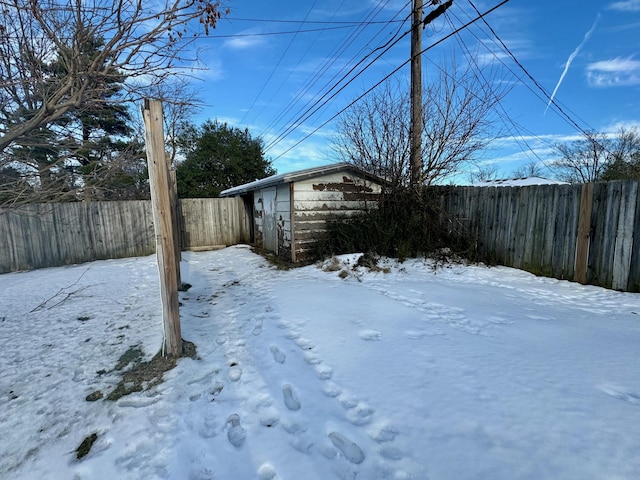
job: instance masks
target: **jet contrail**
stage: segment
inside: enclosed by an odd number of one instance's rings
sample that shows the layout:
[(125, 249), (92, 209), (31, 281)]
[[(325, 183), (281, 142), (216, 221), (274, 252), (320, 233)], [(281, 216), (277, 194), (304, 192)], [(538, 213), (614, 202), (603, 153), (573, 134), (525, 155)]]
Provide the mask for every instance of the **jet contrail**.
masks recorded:
[(553, 101), (558, 90), (573, 60), (577, 56), (581, 49), (588, 40), (592, 34), (595, 29), (600, 18), (600, 14), (598, 14), (591, 28), (585, 35), (582, 42), (578, 46), (572, 53), (569, 57), (565, 65), (564, 71), (563, 71), (557, 84), (554, 89), (546, 108), (545, 107), (544, 115), (546, 112)]

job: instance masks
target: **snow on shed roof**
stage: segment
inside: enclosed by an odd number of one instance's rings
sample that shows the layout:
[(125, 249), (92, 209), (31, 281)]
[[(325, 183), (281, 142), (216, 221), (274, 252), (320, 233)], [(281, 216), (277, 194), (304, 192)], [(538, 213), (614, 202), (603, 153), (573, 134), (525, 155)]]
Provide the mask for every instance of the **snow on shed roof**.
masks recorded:
[(508, 186), (520, 186), (543, 185), (554, 185), (569, 184), (566, 182), (548, 179), (540, 177), (533, 176), (531, 177), (526, 177), (511, 179), (488, 180), (475, 183), (471, 186), (479, 187)]
[(345, 170), (355, 172), (366, 177), (370, 180), (382, 183), (385, 181), (349, 163), (343, 162), (296, 171), (282, 174), (278, 174), (265, 178), (227, 189), (220, 193), (221, 197), (235, 196), (250, 192), (259, 189), (283, 183), (290, 183), (296, 181)]

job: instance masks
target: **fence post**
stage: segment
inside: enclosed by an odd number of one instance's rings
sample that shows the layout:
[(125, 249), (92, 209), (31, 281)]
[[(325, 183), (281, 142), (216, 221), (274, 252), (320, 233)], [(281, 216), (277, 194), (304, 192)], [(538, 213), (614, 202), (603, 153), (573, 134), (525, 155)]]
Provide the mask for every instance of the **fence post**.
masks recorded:
[(149, 173), (152, 209), (153, 213), (159, 274), (163, 316), (164, 348), (164, 354), (176, 357), (182, 356), (182, 344), (177, 283), (177, 270), (175, 250), (169, 190), (168, 171), (164, 149), (163, 118), (161, 101), (145, 99), (143, 111), (146, 137), (147, 160)]
[(588, 183), (582, 185), (580, 201), (579, 218), (578, 225), (575, 261), (574, 276), (575, 281), (583, 284), (587, 284), (587, 276), (590, 238), (591, 232), (591, 220), (594, 183)]

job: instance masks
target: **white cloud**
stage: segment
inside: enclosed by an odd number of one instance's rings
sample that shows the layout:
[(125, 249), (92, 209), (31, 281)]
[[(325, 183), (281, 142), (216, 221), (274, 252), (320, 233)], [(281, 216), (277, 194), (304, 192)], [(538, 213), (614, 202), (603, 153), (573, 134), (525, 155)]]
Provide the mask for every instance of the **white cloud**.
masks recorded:
[(587, 77), (589, 82), (592, 86), (599, 87), (633, 86), (640, 85), (640, 61), (629, 58), (622, 58), (618, 58), (591, 63), (587, 67)]
[(235, 34), (236, 36), (225, 40), (224, 47), (236, 50), (241, 50), (253, 48), (262, 45), (266, 42), (266, 36), (258, 35), (262, 33), (255, 29), (249, 29)]
[(612, 10), (625, 11), (640, 11), (640, 0), (625, 0), (619, 1), (610, 4), (608, 8)]

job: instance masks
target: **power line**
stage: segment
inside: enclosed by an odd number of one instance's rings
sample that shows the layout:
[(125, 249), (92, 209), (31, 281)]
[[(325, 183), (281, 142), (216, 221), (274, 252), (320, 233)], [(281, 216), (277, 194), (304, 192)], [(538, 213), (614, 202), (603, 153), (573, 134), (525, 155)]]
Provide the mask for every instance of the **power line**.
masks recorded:
[[(314, 76), (310, 84), (304, 89), (304, 93), (299, 91), (295, 98), (289, 103), (287, 108), (278, 115), (263, 131), (259, 136), (264, 136), (266, 132), (294, 107), (297, 102), (303, 97), (328, 69), (335, 62), (337, 57), (351, 45), (359, 32), (364, 30), (369, 22), (373, 20), (378, 13), (391, 1), (387, 0), (384, 2), (379, 2), (375, 9), (368, 10), (363, 22), (358, 22), (357, 26), (340, 45), (323, 63), (323, 64)], [(340, 6), (336, 11), (334, 15), (339, 11), (346, 0), (343, 0)], [(247, 117), (248, 112), (244, 115), (243, 120)], [(311, 46), (310, 45), (306, 52), (308, 52)], [(292, 75), (290, 71), (289, 76)], [(301, 58), (298, 63), (300, 63)]]
[[(269, 143), (265, 150), (271, 149), (278, 143), (288, 136), (291, 132), (297, 128), (297, 124), (307, 120), (316, 113), (330, 101), (334, 98), (378, 60), (382, 56), (411, 32), (411, 30), (408, 30), (395, 40), (389, 41), (384, 45), (375, 49), (363, 59), (354, 66), (320, 98), (321, 102), (309, 108), (299, 116), (277, 137)], [(384, 50), (379, 54), (365, 66), (343, 85), (337, 88), (340, 83), (345, 80), (348, 76), (372, 54), (380, 49)], [(327, 97), (335, 88), (334, 93)]]
[[(295, 34), (294, 37), (290, 41), (285, 50), (275, 65), (267, 79), (258, 93), (254, 99), (251, 105), (247, 111), (244, 115), (240, 123), (243, 123), (247, 115), (251, 110), (264, 90), (278, 68), (284, 58), (288, 52), (295, 38)], [(310, 15), (318, 0), (314, 0), (312, 5), (306, 15), (305, 20)]]
[[(368, 21), (364, 22), (350, 21), (337, 21), (329, 20), (331, 21), (290, 20), (261, 19), (242, 18), (224, 17), (225, 20), (236, 21), (244, 21), (262, 23), (291, 23), (307, 25), (308, 24), (339, 25), (350, 25), (354, 26), (361, 25), (388, 24), (388, 21)], [(401, 22), (399, 19), (394, 22)]]
[[(498, 116), (507, 130), (516, 141), (518, 143), (522, 142), (527, 148), (521, 147), (522, 152), (526, 154), (530, 153), (538, 160), (542, 163), (542, 160), (532, 148), (524, 137), (520, 134), (519, 129), (526, 130), (523, 126), (514, 121), (506, 111), (499, 99), (498, 95), (494, 93), (494, 97), (497, 101), (498, 110), (496, 112)], [(456, 39), (466, 53), (469, 60), (475, 67), (478, 73), (484, 82), (485, 86), (494, 92), (493, 88), (490, 83), (484, 75), (483, 70), (478, 64), (474, 56), (471, 52), (461, 35), (457, 35)], [(495, 56), (494, 52), (490, 50), (474, 32), (470, 30), (471, 35), (491, 53)], [(449, 17), (450, 14), (455, 17), (460, 23), (461, 21), (453, 12), (445, 16), (452, 29), (456, 27)], [(443, 74), (448, 74), (436, 64), (432, 62)], [(536, 137), (532, 132), (528, 132), (532, 136)], [(496, 59), (500, 60), (496, 55)]]
[[(554, 105), (559, 113), (563, 116), (579, 131), (585, 136), (589, 136), (589, 133), (578, 124), (550, 95), (544, 88), (529, 72), (508, 47), (486, 20), (483, 18), (483, 22), (495, 37), (503, 48), (516, 64), (534, 84), (550, 102), (550, 104)], [(476, 12), (479, 13), (474, 4), (469, 0), (469, 3)]]
[[(319, 35), (315, 37), (314, 42), (309, 42), (307, 48), (294, 67), (290, 69), (286, 79), (282, 81), (276, 91), (272, 94), (270, 98), (263, 106), (257, 114), (256, 119), (260, 117), (267, 105), (279, 92), (289, 79), (293, 73), (295, 71), (314, 45), (319, 37)], [(340, 11), (346, 0), (342, 0), (342, 2), (336, 10), (331, 18), (332, 19), (334, 18), (338, 11)], [(282, 113), (279, 115), (283, 115), (286, 113)]]
[[(336, 48), (324, 62), (304, 88), (298, 91), (297, 95), (288, 105), (269, 125), (265, 130), (266, 132), (290, 111), (293, 109), (298, 100), (304, 97), (329, 69), (336, 61), (355, 41), (360, 31), (364, 31), (364, 26), (360, 26), (357, 31), (352, 31), (348, 38), (343, 41), (340, 46)], [(319, 89), (321, 92), (329, 88), (320, 98), (320, 100), (330, 92), (335, 86), (334, 81), (347, 67), (364, 49), (363, 46), (354, 56)], [(288, 120), (289, 125), (294, 124), (296, 116), (309, 109), (311, 104), (315, 102), (318, 96), (316, 95), (297, 110), (293, 117)], [(386, 6), (391, 0), (387, 0), (384, 4), (381, 1), (376, 8), (368, 12), (365, 19), (374, 19)], [(369, 41), (370, 42), (382, 33), (384, 29), (380, 29)], [(275, 141), (282, 134), (282, 130), (275, 135)], [(397, 13), (392, 20), (399, 14)]]
[[(315, 107), (314, 114), (327, 104), (327, 100), (318, 107), (318, 102), (322, 102), (335, 89), (359, 66), (368, 58), (381, 49), (389, 45), (400, 32), (402, 26), (406, 21), (406, 17), (399, 28), (387, 42), (371, 51), (353, 66), (336, 81), (336, 79), (347, 67), (345, 66), (339, 71), (321, 87), (320, 91), (327, 89), (320, 97), (316, 96), (310, 100), (293, 115), (288, 121), (288, 127), (284, 127), (274, 136), (275, 138), (267, 145), (266, 149), (271, 148), (287, 135), (302, 120), (308, 118), (307, 114)], [(324, 65), (316, 74), (310, 83), (296, 95), (296, 97), (289, 105), (265, 130), (268, 130), (272, 126), (289, 111), (293, 108), (298, 99), (307, 94), (310, 89), (320, 78), (323, 73), (326, 72), (331, 64), (335, 63), (336, 58), (340, 55), (352, 44), (356, 36), (352, 34), (348, 42), (343, 43), (342, 46), (332, 53), (331, 57), (325, 61)], [(390, 2), (387, 0), (382, 6), (382, 1), (378, 6), (379, 11)], [(367, 17), (375, 18), (378, 13), (371, 11)], [(385, 29), (381, 29), (373, 38), (377, 37)], [(402, 11), (401, 9), (391, 20), (395, 19)], [(358, 55), (364, 50), (364, 46), (356, 55)], [(362, 71), (351, 79), (352, 82)], [(336, 92), (330, 99), (335, 97), (339, 92)]]
[[(310, 137), (337, 117), (391, 77), (410, 62), (411, 58), (403, 63), (366, 91), (312, 131), (287, 149), (273, 160), (277, 160)], [(435, 47), (451, 37), (455, 35), (499, 8), (511, 0), (504, 0), (482, 14), (478, 12), (478, 16), (425, 48), (419, 53), (421, 55)]]
[(341, 30), (360, 26), (364, 24), (352, 24), (350, 25), (344, 25), (329, 27), (309, 29), (301, 29), (294, 31), (270, 32), (242, 33), (234, 34), (212, 35), (208, 35), (201, 38), (205, 39), (235, 38), (245, 38), (269, 36), (286, 35), (296, 35), (302, 33), (308, 33), (328, 31), (337, 30)]

